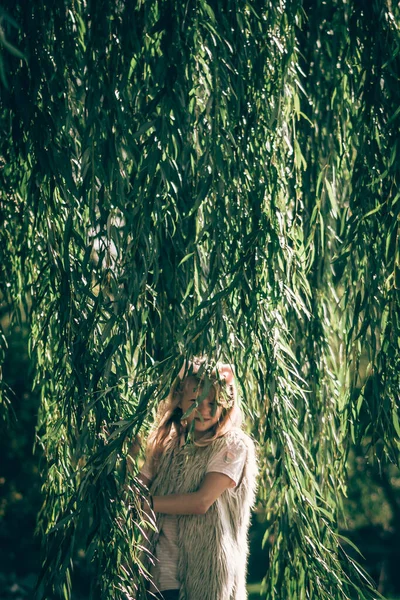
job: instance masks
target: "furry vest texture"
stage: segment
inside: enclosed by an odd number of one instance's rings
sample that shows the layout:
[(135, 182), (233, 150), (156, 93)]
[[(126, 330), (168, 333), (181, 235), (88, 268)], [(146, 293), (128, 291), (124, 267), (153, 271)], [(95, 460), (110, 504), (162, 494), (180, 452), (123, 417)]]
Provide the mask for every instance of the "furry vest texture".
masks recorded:
[[(162, 457), (150, 490), (153, 495), (164, 495), (176, 493), (190, 493), (198, 490), (205, 476), (208, 463), (216, 453), (224, 448), (230, 439), (246, 446), (246, 458), (242, 479), (236, 488), (228, 488), (209, 509), (205, 515), (178, 515), (178, 543), (179, 547), (178, 576), (180, 587), (179, 600), (243, 600), (247, 599), (246, 584), (246, 573), (248, 549), (247, 535), (250, 519), (250, 513), (255, 497), (257, 467), (256, 463), (254, 443), (242, 430), (235, 428), (206, 447), (198, 447), (192, 444), (167, 450)], [(163, 515), (159, 514), (157, 518), (158, 529), (162, 529)]]

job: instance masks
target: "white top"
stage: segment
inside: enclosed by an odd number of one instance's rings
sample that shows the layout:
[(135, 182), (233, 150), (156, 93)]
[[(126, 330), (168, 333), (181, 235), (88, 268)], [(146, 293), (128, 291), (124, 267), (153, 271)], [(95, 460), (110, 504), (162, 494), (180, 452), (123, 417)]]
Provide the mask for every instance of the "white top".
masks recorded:
[[(180, 585), (177, 579), (177, 567), (179, 550), (177, 540), (177, 515), (164, 515), (164, 519), (162, 528), (159, 533), (158, 542), (156, 546), (155, 553), (156, 560), (151, 569), (152, 578), (159, 591), (163, 591), (168, 589), (179, 589)], [(224, 474), (230, 477), (233, 482), (232, 487), (236, 487), (241, 479), (247, 451), (245, 445), (239, 441), (234, 441), (230, 440), (225, 447), (212, 458), (207, 466), (206, 473), (212, 472), (216, 472)], [(153, 474), (150, 463), (146, 461), (141, 470), (141, 474), (148, 478), (151, 482), (153, 478)]]

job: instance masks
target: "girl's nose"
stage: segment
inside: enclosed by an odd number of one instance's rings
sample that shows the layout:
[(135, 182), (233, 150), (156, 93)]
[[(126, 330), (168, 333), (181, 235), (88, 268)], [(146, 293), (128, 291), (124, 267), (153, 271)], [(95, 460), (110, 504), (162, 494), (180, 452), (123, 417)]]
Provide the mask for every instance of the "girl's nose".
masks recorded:
[(198, 410), (198, 411), (203, 417), (208, 415), (209, 412), (208, 407), (205, 401), (204, 401), (199, 405)]

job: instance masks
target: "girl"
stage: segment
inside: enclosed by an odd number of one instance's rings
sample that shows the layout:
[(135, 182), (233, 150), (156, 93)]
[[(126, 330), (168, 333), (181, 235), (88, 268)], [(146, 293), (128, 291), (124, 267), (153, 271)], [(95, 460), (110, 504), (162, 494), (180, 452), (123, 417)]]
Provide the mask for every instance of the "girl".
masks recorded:
[(247, 533), (250, 519), (250, 510), (254, 502), (256, 481), (256, 464), (254, 442), (241, 429), (241, 412), (237, 404), (237, 391), (232, 368), (227, 364), (218, 364), (215, 369), (207, 373), (205, 359), (196, 359), (181, 370), (166, 401), (161, 407), (159, 425), (149, 437), (147, 458), (139, 477), (151, 492), (148, 501), (156, 516), (158, 534), (152, 541), (155, 560), (151, 568), (152, 584), (148, 597), (163, 600), (246, 600)]

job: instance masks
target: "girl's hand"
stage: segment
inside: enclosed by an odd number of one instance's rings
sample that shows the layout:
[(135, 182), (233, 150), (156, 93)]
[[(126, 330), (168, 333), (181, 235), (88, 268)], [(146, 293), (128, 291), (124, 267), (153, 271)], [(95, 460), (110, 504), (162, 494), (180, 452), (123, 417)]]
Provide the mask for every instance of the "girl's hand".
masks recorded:
[(129, 503), (129, 508), (133, 516), (134, 521), (140, 520), (144, 518), (144, 520), (154, 524), (155, 520), (155, 516), (153, 506), (153, 497), (148, 493), (147, 495), (141, 496), (140, 500), (140, 504), (133, 502)]
[(141, 473), (139, 473), (137, 477), (138, 480), (140, 480), (140, 482), (148, 488), (149, 488), (151, 481), (148, 477)]
[(224, 474), (215, 472), (207, 473), (199, 490), (193, 493), (185, 494), (175, 494), (164, 496), (153, 496), (154, 512), (176, 515), (190, 515), (194, 514), (201, 515), (206, 513), (210, 507), (225, 490), (235, 486), (235, 482), (228, 476)]
[(141, 510), (147, 514), (154, 511), (153, 504), (153, 498), (150, 493), (146, 496), (142, 497), (141, 502)]

